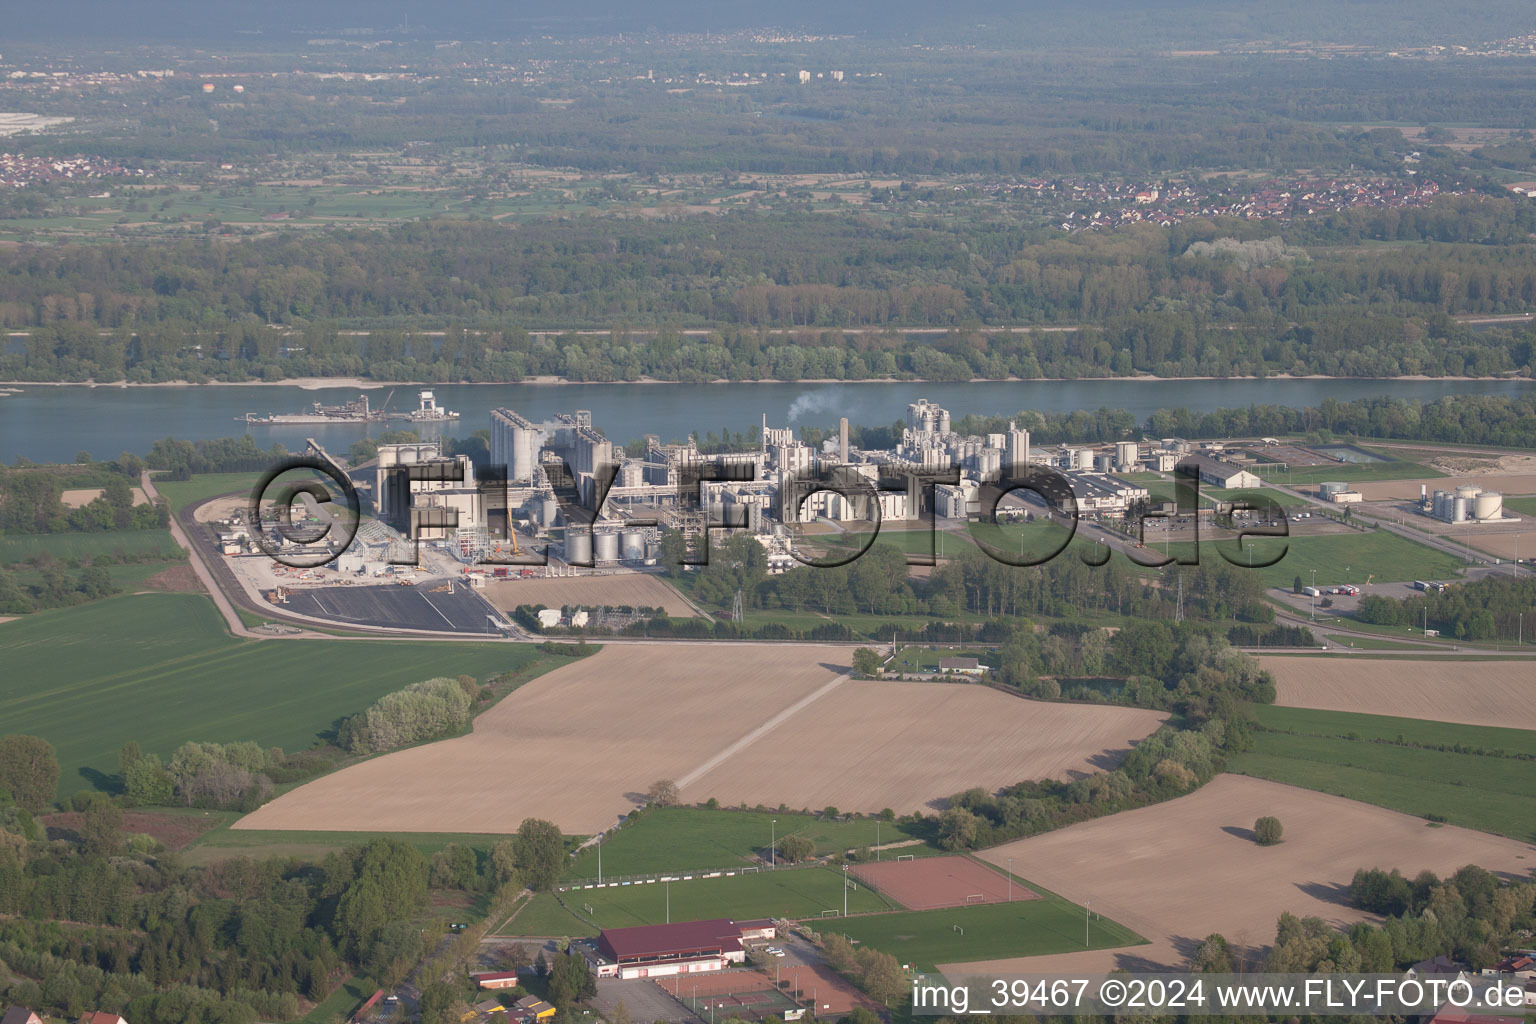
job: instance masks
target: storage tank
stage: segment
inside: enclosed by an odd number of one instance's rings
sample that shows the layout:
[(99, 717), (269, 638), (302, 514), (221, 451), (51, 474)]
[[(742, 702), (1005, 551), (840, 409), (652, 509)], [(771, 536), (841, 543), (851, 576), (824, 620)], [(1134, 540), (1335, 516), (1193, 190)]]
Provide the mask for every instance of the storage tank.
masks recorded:
[(1481, 492), (1481, 488), (1475, 485), (1467, 484), (1456, 487), (1456, 493), (1457, 497), (1464, 498), (1470, 501), (1477, 496)]
[(1432, 513), (1436, 518), (1447, 519), (1450, 514), (1450, 497), (1448, 492), (1438, 489), (1433, 493), (1432, 504)]
[(621, 535), (621, 551), (622, 559), (626, 561), (641, 561), (645, 556), (645, 542), (643, 533), (639, 530), (626, 530)]
[(572, 564), (590, 564), (592, 560), (592, 537), (586, 529), (578, 529), (568, 528), (564, 540), (563, 548), (565, 562)]
[(1344, 482), (1334, 481), (1320, 483), (1319, 488), (1320, 496), (1331, 499), (1333, 495), (1348, 490), (1348, 484)]
[(1462, 523), (1466, 521), (1468, 517), (1468, 513), (1469, 499), (1459, 494), (1453, 498), (1451, 522), (1456, 523)]
[(1482, 521), (1498, 519), (1502, 517), (1502, 494), (1498, 492), (1482, 491), (1474, 498), (1472, 516), (1477, 520)]
[(595, 538), (595, 557), (598, 562), (615, 562), (619, 560), (620, 542), (620, 537), (617, 532), (598, 533)]
[(1118, 465), (1122, 467), (1134, 466), (1139, 461), (1139, 443), (1131, 441), (1116, 442), (1116, 453), (1115, 458)]
[(547, 528), (552, 527), (555, 523), (558, 511), (558, 504), (554, 496), (546, 496), (539, 500), (539, 517), (541, 525)]

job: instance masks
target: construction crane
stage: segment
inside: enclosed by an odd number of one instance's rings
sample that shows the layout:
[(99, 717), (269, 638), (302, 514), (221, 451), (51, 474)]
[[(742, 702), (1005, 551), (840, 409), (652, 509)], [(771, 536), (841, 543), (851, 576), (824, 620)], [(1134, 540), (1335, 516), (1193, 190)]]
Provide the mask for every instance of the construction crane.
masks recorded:
[(380, 417), (387, 417), (387, 411), (390, 404), (395, 393), (396, 389), (392, 388), (389, 393), (383, 406), (380, 408), (379, 413)]

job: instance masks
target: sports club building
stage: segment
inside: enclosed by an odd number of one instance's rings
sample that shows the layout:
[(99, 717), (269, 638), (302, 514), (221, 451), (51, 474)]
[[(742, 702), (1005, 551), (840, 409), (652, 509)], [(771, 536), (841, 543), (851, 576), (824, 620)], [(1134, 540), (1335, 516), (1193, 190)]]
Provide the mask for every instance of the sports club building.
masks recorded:
[(774, 921), (766, 919), (738, 922), (728, 919), (709, 920), (603, 930), (597, 940), (587, 947), (589, 961), (598, 977), (629, 979), (661, 977), (725, 969), (728, 965), (744, 963), (748, 943), (773, 940), (777, 934)]

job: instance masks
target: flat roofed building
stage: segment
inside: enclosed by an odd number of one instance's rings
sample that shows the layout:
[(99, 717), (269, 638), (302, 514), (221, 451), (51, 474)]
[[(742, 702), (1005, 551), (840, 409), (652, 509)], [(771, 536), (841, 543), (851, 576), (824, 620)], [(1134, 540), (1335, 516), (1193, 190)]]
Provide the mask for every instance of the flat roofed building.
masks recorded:
[(745, 942), (772, 939), (777, 932), (773, 922), (768, 920), (737, 922), (730, 919), (707, 920), (603, 930), (594, 945), (597, 957), (594, 967), (599, 977), (646, 978), (724, 969), (727, 965), (743, 963), (746, 956)]

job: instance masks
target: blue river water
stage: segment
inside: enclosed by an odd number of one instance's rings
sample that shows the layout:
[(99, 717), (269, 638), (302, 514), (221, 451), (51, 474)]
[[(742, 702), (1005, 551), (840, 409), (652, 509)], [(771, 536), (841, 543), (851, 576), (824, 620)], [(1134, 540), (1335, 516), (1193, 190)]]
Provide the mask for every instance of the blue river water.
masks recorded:
[[(1026, 409), (1055, 412), (1106, 407), (1127, 410), (1141, 420), (1160, 408), (1186, 407), (1199, 410), (1251, 405), (1314, 406), (1330, 397), (1343, 401), (1381, 394), (1427, 401), (1447, 395), (1515, 395), (1529, 392), (1532, 382), (1476, 380), (1247, 379), (1198, 381), (1128, 380), (921, 383), (877, 382), (818, 384), (516, 384), (432, 386), (441, 406), (462, 413), (459, 420), (419, 431), (464, 435), (487, 426), (489, 410), (506, 405), (537, 421), (566, 410), (590, 409), (595, 425), (620, 444), (652, 432), (667, 440), (722, 430), (744, 431), (767, 416), (770, 426), (834, 426), (843, 414), (859, 425), (888, 424), (903, 417), (907, 403), (924, 397), (949, 409), (956, 419), (967, 414), (1010, 415)], [(243, 414), (298, 413), (315, 401), (338, 405), (363, 393), (356, 388), (238, 385), (159, 387), (17, 385), (19, 392), (0, 397), (0, 458), (9, 464), (21, 455), (35, 462), (71, 461), (82, 450), (107, 459), (126, 451), (144, 454), (155, 440), (169, 436), (192, 440), (249, 434), (264, 448), (279, 442), (294, 450), (311, 436), (338, 453), (363, 436), (387, 429), (382, 424), (245, 425)], [(389, 408), (398, 413), (415, 407), (417, 386), (397, 387)], [(375, 409), (385, 403), (390, 387), (366, 389)]]

